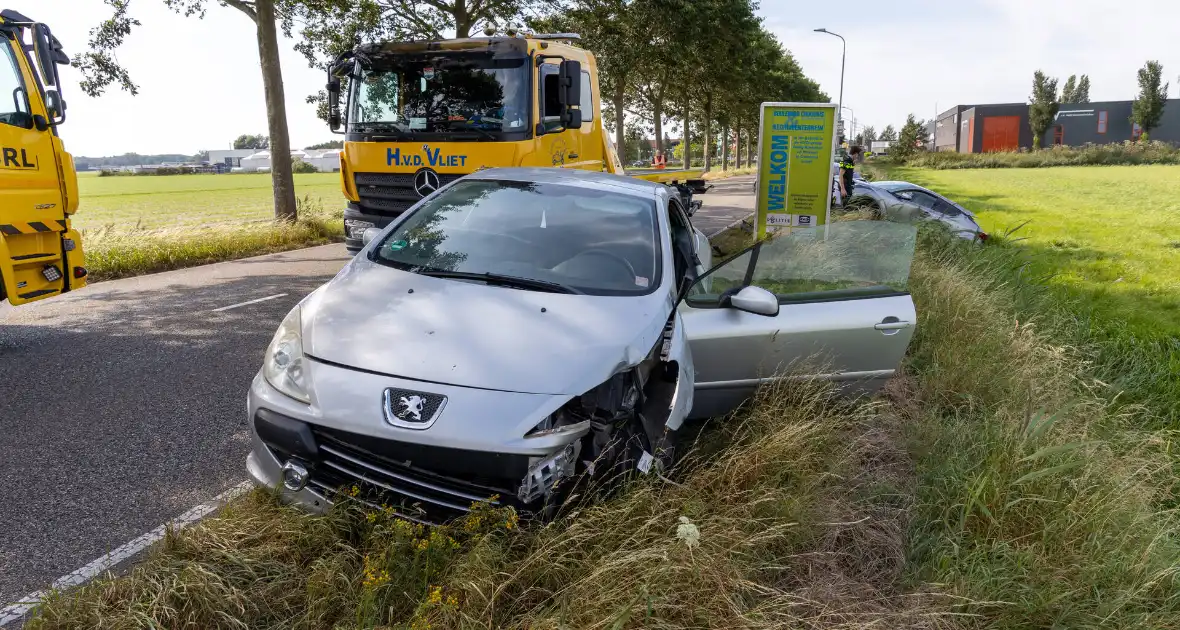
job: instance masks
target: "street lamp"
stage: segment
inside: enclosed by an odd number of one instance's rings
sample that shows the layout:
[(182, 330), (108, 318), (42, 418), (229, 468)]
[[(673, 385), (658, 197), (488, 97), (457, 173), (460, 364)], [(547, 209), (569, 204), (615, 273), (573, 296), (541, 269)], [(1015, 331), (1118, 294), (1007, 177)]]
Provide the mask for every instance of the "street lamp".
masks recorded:
[(825, 28), (818, 28), (813, 30), (815, 32), (827, 34), (840, 38), (842, 42), (842, 54), (841, 69), (840, 88), (838, 106), (843, 110), (842, 99), (844, 76), (844, 72), (846, 52), (846, 40), (840, 35), (830, 31)]

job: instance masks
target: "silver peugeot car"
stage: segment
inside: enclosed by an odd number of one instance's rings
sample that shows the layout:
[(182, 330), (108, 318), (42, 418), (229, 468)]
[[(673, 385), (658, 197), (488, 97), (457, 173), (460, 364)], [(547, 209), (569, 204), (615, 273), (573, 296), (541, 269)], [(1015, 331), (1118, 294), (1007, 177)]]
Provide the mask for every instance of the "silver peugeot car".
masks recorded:
[(849, 206), (865, 205), (874, 209), (886, 219), (905, 221), (930, 220), (942, 223), (957, 237), (977, 242), (986, 241), (989, 237), (978, 223), (973, 213), (961, 205), (931, 190), (908, 182), (896, 181), (870, 182), (858, 179), (855, 183), (849, 199)]
[(511, 168), (480, 171), (439, 188), (384, 228), (366, 231), (364, 248), (332, 279), (291, 310), (276, 332), (247, 396), (253, 447), (246, 464), (254, 481), (313, 511), (325, 510), (343, 487), (359, 500), (394, 509), (405, 518), (435, 523), (462, 514), (481, 500), (541, 513), (559, 503), (576, 481), (650, 472), (671, 464), (685, 420), (728, 413), (789, 364), (823, 354), (813, 375), (869, 392), (894, 373), (913, 332), (917, 316), (906, 287), (915, 234), (913, 226), (867, 221), (832, 224), (824, 234), (791, 234), (763, 241), (710, 269), (710, 246), (673, 188), (625, 177), (576, 170)]

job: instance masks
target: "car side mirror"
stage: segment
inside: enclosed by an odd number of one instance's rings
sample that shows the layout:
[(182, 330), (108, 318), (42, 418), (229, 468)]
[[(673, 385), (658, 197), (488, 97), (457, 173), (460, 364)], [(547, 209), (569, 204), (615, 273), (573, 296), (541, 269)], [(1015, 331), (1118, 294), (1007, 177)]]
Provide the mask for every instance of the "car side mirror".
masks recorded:
[(381, 234), (382, 230), (374, 227), (366, 228), (362, 234), (362, 241), (364, 246), (367, 246), (372, 241), (376, 239)]
[(778, 298), (768, 290), (754, 286), (746, 286), (729, 298), (729, 305), (735, 309), (755, 314), (774, 317), (779, 313), (779, 305)]

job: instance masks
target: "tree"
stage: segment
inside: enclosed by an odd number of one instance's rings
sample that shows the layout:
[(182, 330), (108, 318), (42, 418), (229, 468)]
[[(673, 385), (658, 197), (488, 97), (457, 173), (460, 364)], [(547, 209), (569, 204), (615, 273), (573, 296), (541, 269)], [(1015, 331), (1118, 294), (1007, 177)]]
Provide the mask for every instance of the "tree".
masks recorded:
[(865, 147), (871, 147), (872, 143), (877, 140), (876, 131), (873, 126), (865, 126), (862, 132), (864, 144)]
[(1066, 81), (1062, 90), (1061, 97), (1061, 103), (1088, 103), (1090, 100), (1089, 94), (1090, 84), (1090, 80), (1088, 76), (1083, 74), (1080, 79), (1075, 75), (1070, 75)]
[(331, 141), (323, 142), (305, 147), (305, 149), (310, 150), (341, 149), (343, 149), (343, 142), (339, 140), (333, 140)]
[(887, 125), (883, 130), (880, 135), (877, 139), (881, 141), (893, 142), (897, 140), (897, 133), (892, 125)]
[(912, 156), (920, 151), (924, 151), (929, 141), (929, 133), (925, 123), (916, 119), (914, 115), (910, 114), (898, 135), (897, 141), (890, 147), (890, 153), (899, 158), (904, 159)]
[[(276, 22), (281, 21), (285, 32), (291, 29), (291, 5), (297, 0), (217, 0), (220, 5), (234, 8), (250, 18), (255, 25), (268, 119), (268, 130), (272, 150), (271, 170), (275, 218), (281, 220), (294, 221), (297, 217), (283, 85), (279, 55)], [(142, 24), (127, 13), (130, 0), (103, 0), (115, 10), (112, 17), (90, 31), (89, 51), (75, 56), (73, 62), (83, 74), (82, 89), (88, 96), (97, 97), (112, 83), (119, 83), (121, 88), (134, 95), (138, 91), (128, 72), (113, 55), (134, 28)], [(204, 17), (207, 0), (162, 0), (165, 6), (186, 16)]]
[(1038, 70), (1034, 73), (1033, 90), (1030, 97), (1029, 116), (1029, 123), (1033, 136), (1033, 149), (1041, 148), (1041, 139), (1053, 123), (1059, 108), (1059, 101), (1057, 91), (1057, 79), (1047, 77), (1042, 71)]
[(243, 134), (233, 141), (233, 149), (257, 149), (259, 150), (268, 149), (270, 144), (269, 137), (265, 135), (251, 135)]
[(620, 159), (625, 164), (632, 160), (643, 160), (645, 161), (649, 159), (649, 146), (646, 140), (646, 135), (642, 129), (636, 126), (627, 126), (625, 132), (623, 144), (616, 148), (620, 153)]
[(1140, 138), (1145, 141), (1149, 139), (1149, 132), (1159, 126), (1166, 103), (1169, 84), (1165, 83), (1161, 86), (1162, 74), (1162, 65), (1157, 61), (1148, 61), (1138, 72), (1139, 94), (1133, 103), (1131, 121), (1139, 126), (1142, 131)]

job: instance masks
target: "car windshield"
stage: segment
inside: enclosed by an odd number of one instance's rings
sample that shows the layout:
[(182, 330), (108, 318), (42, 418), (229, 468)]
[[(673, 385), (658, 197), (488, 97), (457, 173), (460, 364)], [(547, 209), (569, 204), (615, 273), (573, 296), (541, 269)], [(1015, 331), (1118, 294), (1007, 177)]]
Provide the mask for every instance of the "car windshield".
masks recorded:
[(387, 57), (362, 70), (361, 77), (354, 82), (348, 130), (359, 133), (397, 132), (401, 134), (417, 134), (474, 133), (487, 136), (500, 132), (526, 132), (528, 127), (528, 74), (525, 59), (520, 57), (497, 57), (487, 54), (453, 53), (446, 56), (409, 56)]
[(589, 295), (640, 295), (652, 292), (659, 283), (659, 248), (655, 200), (583, 186), (477, 179), (460, 180), (420, 206), (380, 242), (374, 255), (378, 262), (413, 272), (441, 275), (487, 274), (552, 283)]
[(873, 185), (884, 189), (891, 192), (896, 192), (909, 189), (916, 189), (915, 185), (905, 182), (901, 182), (887, 181), (885, 182), (872, 182)]

